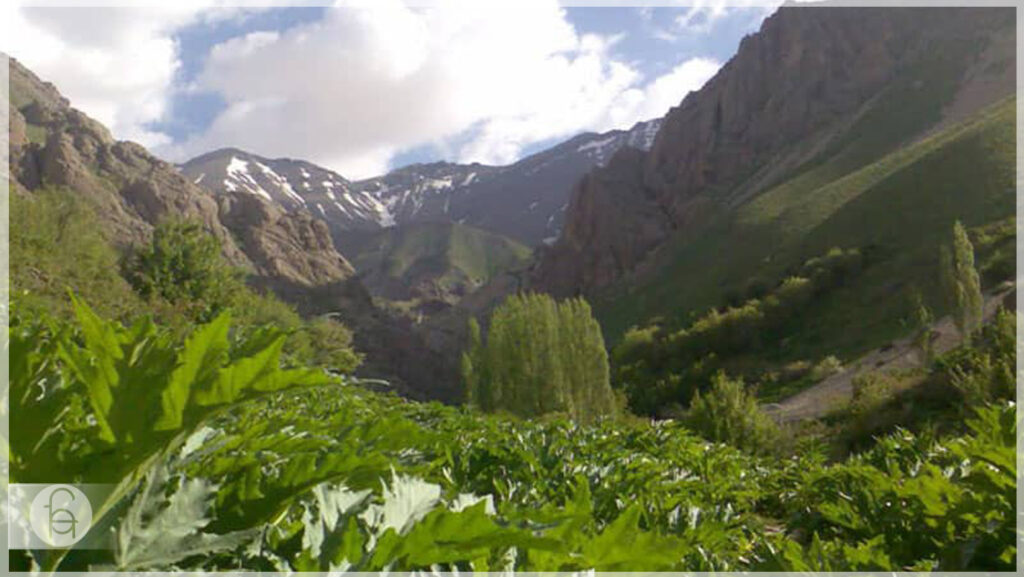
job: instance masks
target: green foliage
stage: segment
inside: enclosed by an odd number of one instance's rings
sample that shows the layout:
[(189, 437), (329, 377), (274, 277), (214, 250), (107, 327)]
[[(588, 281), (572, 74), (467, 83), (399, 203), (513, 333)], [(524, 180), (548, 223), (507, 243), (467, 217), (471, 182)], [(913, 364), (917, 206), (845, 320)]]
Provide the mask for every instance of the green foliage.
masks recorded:
[(159, 298), (182, 310), (187, 317), (202, 321), (208, 320), (232, 305), (235, 298), (244, 288), (241, 273), (231, 267), (222, 259), (220, 243), (202, 228), (200, 223), (191, 221), (169, 220), (159, 224), (154, 230), (150, 244), (137, 249), (125, 263), (125, 275), (138, 293), (148, 299)]
[(941, 258), (943, 273), (943, 283), (946, 289), (955, 324), (962, 335), (966, 338), (981, 326), (984, 301), (981, 290), (980, 278), (975, 266), (974, 248), (963, 225), (958, 221), (953, 226), (952, 248), (942, 247)]
[(23, 311), (31, 311), (37, 314), (49, 313), (65, 318), (73, 317), (66, 291), (70, 286), (82, 297), (97, 304), (97, 308), (106, 315), (120, 318), (133, 317), (145, 309), (144, 304), (124, 279), (118, 275), (119, 256), (104, 236), (94, 210), (82, 198), (64, 189), (44, 189), (31, 193), (16, 193), (10, 196), (10, 222), (16, 224), (9, 229), (10, 269), (12, 292)]
[(1016, 492), (1015, 445), (1016, 417), (1013, 405), (982, 407), (969, 422), (970, 435), (939, 444), (920, 439), (903, 430), (885, 438), (872, 450), (835, 467), (810, 469), (799, 474), (796, 492), (784, 507), (791, 512), (788, 528), (814, 534), (810, 547), (800, 549), (788, 542), (775, 551), (775, 570), (837, 569), (845, 566), (862, 570), (897, 570), (903, 568), (946, 571), (979, 570), (1011, 570), (1015, 565), (1015, 519), (1013, 508)]
[(172, 476), (170, 464), (164, 463), (148, 471), (138, 491), (131, 500), (116, 529), (114, 561), (111, 567), (97, 567), (119, 571), (169, 569), (189, 559), (222, 551), (232, 551), (256, 538), (255, 529), (243, 530), (223, 535), (209, 534), (202, 531), (212, 520), (216, 487), (204, 479), (186, 479), (183, 475)]
[(1000, 400), (1010, 400), (1015, 398), (1016, 386), (1016, 315), (1000, 309), (994, 320), (976, 333), (970, 346), (958, 349), (944, 356), (937, 364), (938, 369), (960, 393), (968, 406)]
[(580, 298), (556, 303), (550, 296), (535, 294), (513, 295), (492, 313), (486, 345), (480, 342), (478, 326), (470, 325), (470, 347), (463, 359), (463, 376), (474, 405), (487, 412), (503, 410), (522, 416), (537, 416), (549, 413), (565, 413), (578, 420), (586, 421), (615, 413), (615, 399), (610, 387), (608, 362), (602, 334), (588, 304)]
[(878, 373), (869, 373), (854, 377), (852, 384), (852, 399), (850, 405), (850, 411), (856, 417), (861, 417), (869, 415), (875, 411), (886, 401), (891, 397), (894, 392), (893, 377), (889, 375)]
[(283, 350), (287, 363), (294, 366), (309, 365), (323, 367), (338, 373), (346, 374), (354, 372), (363, 358), (352, 349), (352, 332), (340, 322), (333, 318), (323, 317), (304, 319), (290, 306), (271, 293), (264, 294), (248, 288), (244, 288), (234, 296), (234, 303), (231, 310), (238, 323), (240, 331), (256, 331), (265, 326), (272, 326), (287, 334)]
[(181, 343), (169, 332), (144, 319), (127, 328), (117, 322), (103, 320), (83, 302), (72, 297), (78, 327), (63, 326), (12, 319), (10, 338), (12, 354), (11, 397), (23, 410), (12, 411), (12, 428), (19, 433), (12, 441), (11, 477), (23, 482), (43, 482), (70, 478), (87, 482), (115, 482), (173, 443), (181, 431), (193, 430), (212, 413), (247, 400), (296, 386), (322, 386), (334, 382), (320, 370), (280, 368), (280, 355), (285, 335), (270, 328), (237, 341), (229, 337), (230, 318), (226, 313), (194, 331)]
[[(240, 331), (255, 331), (269, 323), (286, 334), (283, 352), (291, 364), (327, 367), (339, 373), (351, 373), (361, 360), (353, 350), (351, 332), (334, 319), (302, 319), (291, 306), (268, 294), (261, 294), (245, 286), (238, 273), (221, 259), (219, 243), (196, 223), (174, 221), (157, 226), (152, 242), (125, 261), (101, 233), (102, 227), (92, 208), (77, 196), (60, 188), (12, 195), (11, 220), (19, 224), (11, 229), (11, 273), (15, 302), (25, 316), (53, 315), (66, 320), (76, 316), (66, 291), (72, 290), (104, 316), (130, 322), (148, 314), (175, 327), (178, 333), (186, 332), (191, 322), (211, 320), (215, 313), (231, 310)], [(116, 272), (120, 270), (133, 280), (134, 286)]]
[(482, 353), (482, 343), (480, 327), (476, 319), (471, 317), (468, 322), (468, 343), (467, 350), (463, 352), (460, 358), (460, 372), (466, 391), (466, 403), (471, 406), (478, 407), (490, 402), (481, 398), (480, 380), (486, 378), (483, 372), (484, 366), (474, 367), (474, 357), (479, 358)]
[(832, 426), (830, 444), (836, 457), (873, 447), (877, 438), (903, 428), (933, 439), (942, 434), (963, 434), (966, 430), (963, 426), (964, 421), (973, 414), (976, 407), (989, 403), (1001, 403), (1015, 399), (1016, 335), (1016, 315), (1000, 309), (993, 319), (974, 335), (970, 342), (941, 355), (926, 367), (860, 375), (854, 381), (854, 397), (848, 406), (834, 413), (825, 420)]
[[(10, 333), (13, 481), (122, 482), (94, 517), (116, 537), (114, 551), (32, 552), (38, 570), (218, 571), (578, 571), (593, 570), (712, 571), (793, 570), (1010, 570), (1015, 560), (1016, 420), (1012, 404), (991, 405), (974, 412), (964, 433), (936, 440), (901, 431), (880, 438), (873, 448), (844, 462), (828, 466), (815, 452), (768, 460), (693, 436), (686, 423), (602, 420), (588, 425), (561, 418), (528, 421), (481, 414), (461, 408), (416, 403), (330, 382), (321, 372), (279, 368), (280, 334), (237, 335), (221, 316), (177, 342), (166, 329), (143, 324), (128, 328), (99, 318), (77, 302), (78, 326), (28, 321), (15, 314)], [(752, 401), (740, 383), (720, 377), (716, 391), (694, 406), (729, 420), (734, 413), (757, 436), (757, 420), (744, 420)], [(1006, 325), (990, 339), (1005, 347)]]
[[(793, 276), (789, 276), (767, 293), (723, 310), (713, 309), (684, 328), (673, 331), (661, 325), (629, 330), (613, 352), (616, 384), (626, 391), (630, 406), (638, 414), (664, 416), (666, 406), (688, 406), (694, 393), (708, 388), (718, 370), (732, 370), (736, 364), (749, 378), (771, 369), (785, 348), (793, 317), (816, 299), (860, 274), (866, 265), (863, 251), (834, 249), (821, 256), (807, 260)], [(835, 358), (832, 365), (823, 365), (807, 380), (809, 385), (824, 377), (839, 361)], [(762, 359), (759, 364), (746, 362), (752, 357)]]
[(819, 382), (840, 372), (844, 369), (840, 360), (833, 355), (829, 355), (814, 365), (809, 372), (809, 378), (815, 382)]
[(912, 326), (914, 331), (913, 340), (914, 344), (918, 351), (921, 361), (924, 366), (929, 366), (932, 362), (934, 357), (931, 326), (934, 321), (934, 317), (930, 309), (925, 305), (919, 291), (914, 291), (912, 295)]
[(720, 372), (713, 377), (711, 389), (704, 395), (696, 393), (684, 421), (686, 425), (699, 434), (712, 441), (723, 442), (752, 453), (765, 454), (775, 450), (781, 433), (774, 421), (760, 410), (756, 397), (745, 389), (742, 380), (728, 378), (725, 374)]
[[(938, 318), (948, 313), (939, 284), (936, 247), (949, 242), (950, 223), (959, 218), (970, 231), (987, 287), (1015, 277), (1015, 227), (1013, 223), (1016, 174), (1015, 102), (1011, 99), (983, 111), (961, 125), (948, 127), (905, 147), (905, 135), (877, 147), (847, 143), (743, 204), (732, 203), (731, 190), (716, 191), (711, 199), (726, 198), (728, 203), (694, 224), (658, 252), (660, 265), (591, 299), (609, 342), (616, 344), (629, 327), (659, 317), (682, 324), (712, 308), (760, 297), (756, 285), (770, 287), (796, 272), (800, 264), (835, 247), (861, 247), (866, 264), (860, 272), (791, 313), (790, 322), (776, 342), (784, 361), (821, 358), (830, 354), (849, 360), (906, 335), (910, 302), (892, 296), (917, 286)], [(889, 119), (873, 126), (885, 129), (860, 132), (866, 139), (899, 135), (889, 128), (921, 114), (915, 105), (899, 111), (888, 109)], [(993, 242), (985, 246), (974, 236), (979, 229)], [(925, 86), (935, 78), (921, 78)]]

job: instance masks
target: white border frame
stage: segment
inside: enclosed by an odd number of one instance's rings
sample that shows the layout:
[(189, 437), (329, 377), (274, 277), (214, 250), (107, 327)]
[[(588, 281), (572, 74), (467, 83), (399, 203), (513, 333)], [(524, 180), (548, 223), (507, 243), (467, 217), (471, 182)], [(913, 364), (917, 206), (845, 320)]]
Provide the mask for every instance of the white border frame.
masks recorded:
[[(1017, 287), (1024, 278), (1020, 265), (1024, 258), (1024, 219), (1024, 196), (1020, 193), (1024, 179), (1024, 155), (1020, 146), (1024, 136), (1024, 84), (1024, 41), (1021, 34), (1024, 23), (1024, 0), (839, 0), (820, 2), (813, 0), (780, 2), (772, 0), (725, 0), (720, 3), (728, 7), (749, 7), (786, 5), (817, 8), (842, 7), (1016, 7), (1017, 172), (1016, 191), (1017, 206)], [(3, 105), (0, 109), (0, 268), (0, 322), (3, 332), (0, 336), (0, 463), (0, 490), (3, 500), (0, 504), (0, 537), (6, 548), (7, 538), (6, 512), (7, 508), (9, 413), (8, 305), (9, 301), (9, 200), (11, 193), (9, 166), (10, 142), (8, 107)], [(662, 7), (685, 8), (701, 3), (691, 0), (559, 0), (562, 7)], [(1017, 451), (1017, 571), (1024, 571), (1024, 486), (1020, 481), (1024, 467), (1024, 455), (1021, 451), (1022, 434), (1018, 426)], [(92, 7), (166, 4), (166, 0), (113, 1), (109, 0), (28, 0), (18, 4), (45, 7)], [(248, 0), (227, 0), (221, 5), (236, 7), (322, 7), (336, 4), (328, 1)], [(1017, 410), (1018, 424), (1024, 419), (1021, 382), (1024, 375), (1024, 361), (1021, 357), (1024, 320), (1017, 314)], [(585, 572), (585, 575), (604, 576), (658, 576), (677, 577), (714, 574), (702, 572), (631, 572), (607, 573)], [(176, 575), (189, 576), (228, 575), (234, 577), (283, 576), (287, 573), (227, 571), (215, 573), (185, 572)], [(0, 52), (0, 93), (9, 104), (9, 56)], [(721, 572), (717, 576), (762, 575), (771, 577), (798, 574), (785, 572)], [(9, 572), (9, 554), (0, 556), (0, 575), (29, 576), (29, 572)], [(1004, 573), (933, 572), (934, 576), (1006, 575)], [(568, 576), (582, 573), (522, 572), (522, 576)], [(336, 3), (345, 6), (366, 5), (374, 0), (340, 0)], [(436, 4), (438, 0), (406, 0), (409, 5), (427, 7)], [(870, 572), (813, 573), (840, 576), (874, 575)], [(61, 572), (62, 576), (77, 577), (99, 574), (95, 572)], [(151, 575), (155, 573), (126, 572), (108, 573), (106, 575)], [(1022, 311), (1024, 297), (1017, 289), (1017, 311)], [(906, 576), (921, 574), (910, 572), (892, 572), (885, 575)], [(377, 576), (381, 573), (347, 573), (354, 576)], [(483, 2), (506, 3), (516, 0), (477, 0)], [(312, 576), (334, 576), (330, 573), (301, 573)], [(460, 577), (458, 573), (434, 573), (440, 576)], [(177, 0), (179, 5), (194, 4), (194, 0)], [(0, 7), (0, 16), (15, 6)], [(421, 575), (412, 573), (389, 573), (394, 576)], [(509, 573), (479, 573), (483, 575), (505, 576)]]

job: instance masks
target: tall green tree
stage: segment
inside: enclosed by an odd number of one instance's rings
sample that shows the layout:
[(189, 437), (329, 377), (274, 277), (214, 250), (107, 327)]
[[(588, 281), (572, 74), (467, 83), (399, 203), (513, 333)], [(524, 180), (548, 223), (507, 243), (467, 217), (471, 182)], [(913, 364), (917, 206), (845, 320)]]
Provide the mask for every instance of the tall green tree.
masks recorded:
[(503, 410), (526, 417), (561, 411), (582, 422), (615, 413), (615, 404), (610, 385), (609, 364), (601, 330), (588, 304), (582, 298), (559, 302), (546, 295), (525, 294), (512, 296), (493, 312), (486, 342), (481, 341), (478, 324), (471, 320), (469, 346), (462, 358), (462, 371), (470, 403), (484, 411)]
[(481, 340), (479, 323), (474, 318), (470, 318), (468, 325), (469, 340), (467, 350), (463, 352), (461, 359), (461, 372), (466, 392), (466, 401), (470, 406), (479, 407), (481, 403), (479, 396), (478, 379), (476, 372), (479, 356), (481, 352)]
[(934, 320), (933, 314), (924, 301), (920, 292), (915, 289), (911, 294), (911, 301), (912, 315), (911, 320), (914, 330), (913, 342), (918, 351), (922, 365), (930, 366), (934, 358), (934, 349), (932, 341), (932, 324)]
[(963, 225), (958, 220), (953, 227), (952, 247), (943, 247), (940, 255), (943, 269), (943, 284), (946, 290), (955, 325), (963, 338), (968, 339), (971, 333), (981, 326), (983, 315), (983, 299), (979, 275), (975, 266), (973, 246)]

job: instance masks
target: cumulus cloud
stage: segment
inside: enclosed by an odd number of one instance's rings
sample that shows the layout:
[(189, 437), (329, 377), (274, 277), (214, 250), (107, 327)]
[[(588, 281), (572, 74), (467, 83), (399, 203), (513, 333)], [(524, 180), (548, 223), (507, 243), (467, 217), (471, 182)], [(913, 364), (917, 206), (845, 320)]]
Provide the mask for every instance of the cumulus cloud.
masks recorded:
[(702, 59), (685, 64), (662, 79), (646, 79), (632, 66), (613, 57), (617, 37), (579, 34), (555, 0), (489, 3), (469, 1), (438, 2), (427, 8), (415, 8), (397, 0), (332, 9), (322, 21), (295, 27), (283, 32), (256, 32), (224, 42), (213, 49), (195, 86), (221, 95), (229, 105), (206, 131), (178, 147), (171, 153), (185, 156), (220, 146), (237, 146), (274, 156), (297, 156), (329, 166), (352, 178), (382, 173), (396, 152), (432, 142), (446, 148), (458, 139), (454, 159), (502, 164), (514, 161), (529, 144), (578, 132), (628, 126), (638, 120), (658, 116), (709, 77), (718, 65)]
[[(135, 8), (30, 8), (7, 12), (0, 23), (0, 48), (22, 61), (43, 78), (54, 82), (73, 104), (110, 127), (116, 137), (138, 141), (171, 160), (181, 160), (222, 146), (236, 146), (269, 156), (304, 157), (354, 178), (384, 173), (396, 153), (434, 143), (454, 160), (503, 164), (516, 160), (529, 145), (589, 130), (625, 128), (640, 120), (660, 116), (713, 75), (719, 64), (702, 58), (684, 62), (662, 77), (646, 79), (632, 63), (616, 58), (615, 48), (621, 37), (584, 34), (575, 29), (555, 0), (530, 0), (522, 2), (437, 1), (424, 8), (409, 0), (354, 2), (328, 10), (321, 21), (296, 25), (282, 31), (256, 31), (224, 41), (211, 50), (200, 73), (186, 86), (182, 85), (176, 33), (187, 26), (246, 13), (186, 0), (171, 8), (153, 5)], [(205, 129), (180, 143), (150, 127), (166, 118), (177, 90), (218, 94), (227, 105)]]
[(167, 143), (169, 137), (146, 127), (166, 115), (176, 73), (180, 65), (173, 30), (196, 20), (202, 7), (192, 2), (174, 7), (76, 7), (68, 8), (7, 6), (0, 21), (0, 49), (19, 60), (44, 79), (53, 82), (74, 105), (107, 125), (117, 137), (134, 140), (149, 146)]

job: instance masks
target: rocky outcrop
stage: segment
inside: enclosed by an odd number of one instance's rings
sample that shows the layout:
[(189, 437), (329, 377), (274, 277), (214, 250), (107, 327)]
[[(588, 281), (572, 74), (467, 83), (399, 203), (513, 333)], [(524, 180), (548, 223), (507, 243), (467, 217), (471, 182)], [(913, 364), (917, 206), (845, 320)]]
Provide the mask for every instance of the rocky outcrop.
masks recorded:
[[(354, 274), (348, 262), (336, 251), (326, 225), (305, 212), (286, 212), (271, 202), (245, 192), (229, 193), (217, 198), (188, 180), (172, 165), (152, 156), (145, 148), (135, 143), (115, 141), (103, 126), (74, 108), (54, 90), (12, 59), (12, 91), (21, 102), (16, 102), (13, 137), (18, 152), (12, 156), (15, 177), (28, 191), (47, 186), (65, 187), (78, 192), (97, 205), (97, 214), (112, 226), (108, 236), (117, 244), (127, 245), (145, 241), (154, 225), (167, 218), (195, 219), (220, 240), (228, 260), (251, 270), (259, 282), (271, 285), (276, 283), (312, 287), (345, 281)], [(29, 138), (30, 130), (44, 137), (37, 143)]]
[[(1003, 9), (933, 8), (848, 8), (784, 7), (764, 22), (759, 32), (743, 40), (736, 55), (700, 90), (689, 95), (666, 116), (649, 152), (620, 154), (615, 160), (584, 178), (573, 190), (563, 235), (536, 268), (533, 286), (559, 294), (590, 293), (624, 277), (669, 240), (704, 220), (709, 211), (738, 205), (861, 136), (855, 129), (858, 122), (903, 100), (925, 95), (932, 101), (945, 97), (946, 108), (969, 97), (972, 111), (1013, 93), (1012, 39), (1014, 35), (1012, 11)], [(924, 104), (919, 110), (908, 106), (906, 117), (890, 130), (899, 136), (860, 153), (864, 162), (881, 156), (895, 146), (925, 135), (943, 121), (943, 116), (914, 124), (915, 116), (927, 117), (930, 112)], [(887, 127), (874, 127), (873, 133), (886, 133)], [(993, 45), (1002, 51), (993, 56)]]
[(223, 224), (232, 231), (260, 277), (271, 279), (282, 279), (301, 286), (314, 287), (344, 280), (352, 276), (354, 271), (347, 261), (335, 250), (327, 225), (304, 211), (287, 212), (278, 206), (246, 192), (225, 193), (220, 198), (220, 217)]
[(221, 223), (217, 202), (179, 174), (173, 166), (154, 157), (136, 143), (115, 141), (104, 126), (74, 108), (48, 83), (44, 83), (13, 59), (10, 63), (12, 104), (12, 137), (11, 172), (16, 182), (29, 191), (49, 186), (64, 187), (76, 191), (96, 206), (97, 212), (109, 226), (108, 237), (116, 244), (124, 246), (145, 241), (155, 224), (166, 218), (190, 218), (202, 222), (207, 230), (219, 239), (229, 260), (240, 266), (249, 265), (248, 260)]

